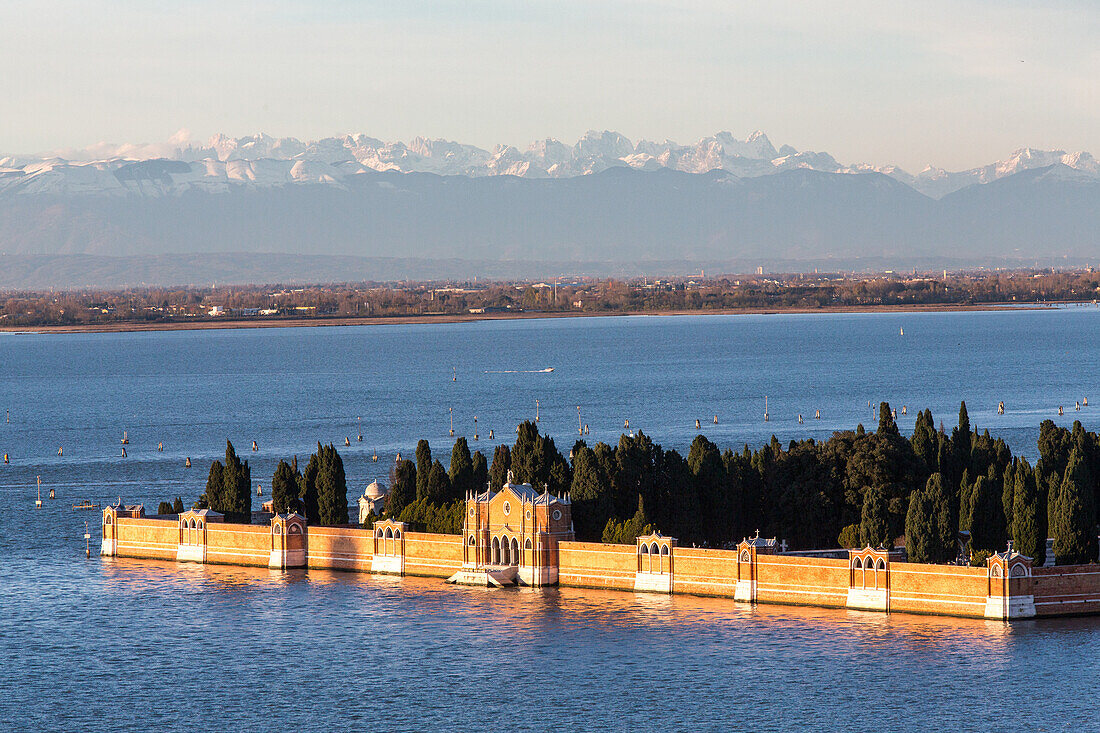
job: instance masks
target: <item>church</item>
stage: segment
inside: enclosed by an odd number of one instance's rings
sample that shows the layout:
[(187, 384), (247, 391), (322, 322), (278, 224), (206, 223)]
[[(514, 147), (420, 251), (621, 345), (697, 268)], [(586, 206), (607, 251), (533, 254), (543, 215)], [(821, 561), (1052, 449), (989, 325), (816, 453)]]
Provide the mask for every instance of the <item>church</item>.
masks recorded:
[(570, 498), (567, 493), (559, 497), (544, 489), (541, 493), (528, 484), (515, 484), (510, 470), (507, 481), (499, 491), (487, 490), (467, 495), (462, 535), (463, 541), (463, 567), (448, 582), (487, 586), (523, 585), (528, 586), (552, 585), (558, 583), (558, 542), (574, 540)]

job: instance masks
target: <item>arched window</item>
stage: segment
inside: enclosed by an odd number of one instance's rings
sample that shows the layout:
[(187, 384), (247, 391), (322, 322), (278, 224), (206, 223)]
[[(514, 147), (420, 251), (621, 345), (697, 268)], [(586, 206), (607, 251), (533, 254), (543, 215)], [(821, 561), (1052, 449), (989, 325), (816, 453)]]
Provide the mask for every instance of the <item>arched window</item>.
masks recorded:
[(642, 543), (639, 548), (639, 552), (642, 554), (648, 554), (649, 552), (649, 547), (646, 543)]
[(665, 556), (669, 555), (669, 545), (665, 544), (667, 545), (662, 545), (660, 549), (660, 554)]
[(745, 550), (741, 552), (739, 559), (740, 562), (750, 562), (750, 554), (748, 550)]
[(476, 541), (474, 536), (470, 536), (468, 544), (473, 547), (476, 543)]
[(107, 525), (111, 525), (112, 523), (112, 517), (109, 515), (105, 515), (104, 520), (104, 524)]
[(1027, 577), (1027, 570), (1025, 565), (1021, 563), (1016, 563), (1018, 564), (1013, 565), (1010, 571), (1010, 577)]
[(400, 539), (401, 537), (401, 533), (400, 529), (395, 529), (393, 535), (394, 539)]
[(495, 565), (500, 564), (500, 545), (499, 538), (493, 537), (491, 545), (491, 564)]
[(393, 537), (393, 533), (391, 528), (387, 527), (385, 530), (384, 537), (387, 539), (392, 539)]
[(510, 564), (516, 565), (520, 563), (520, 559), (519, 544), (517, 539), (513, 538), (511, 541), (511, 560)]
[(1002, 573), (1001, 569), (999, 565), (993, 565), (991, 569), (991, 576), (997, 578), (1002, 577)]
[(376, 528), (375, 531), (375, 537), (381, 539), (383, 538), (383, 532), (381, 528)]
[(280, 525), (275, 525), (273, 528), (273, 533), (276, 535), (281, 535), (282, 533), (282, 529)]
[(289, 526), (288, 534), (301, 534), (301, 527), (295, 524)]
[(533, 548), (532, 542), (530, 538), (528, 538), (525, 542), (525, 549), (529, 550)]

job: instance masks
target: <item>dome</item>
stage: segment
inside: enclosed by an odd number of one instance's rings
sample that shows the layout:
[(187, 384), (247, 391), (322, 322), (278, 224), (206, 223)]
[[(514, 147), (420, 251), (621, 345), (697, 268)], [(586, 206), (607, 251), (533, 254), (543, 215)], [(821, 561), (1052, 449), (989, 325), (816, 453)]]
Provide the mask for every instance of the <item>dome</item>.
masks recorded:
[(373, 499), (377, 499), (387, 494), (385, 486), (376, 481), (369, 484), (364, 493), (367, 498)]

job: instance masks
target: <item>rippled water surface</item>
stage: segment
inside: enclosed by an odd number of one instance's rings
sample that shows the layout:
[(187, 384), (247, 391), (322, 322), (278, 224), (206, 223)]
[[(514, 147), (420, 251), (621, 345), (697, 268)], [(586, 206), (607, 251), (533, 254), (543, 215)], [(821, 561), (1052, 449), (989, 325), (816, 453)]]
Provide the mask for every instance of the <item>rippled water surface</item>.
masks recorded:
[[(201, 493), (208, 465), (229, 437), (252, 462), (254, 480), (266, 487), (277, 458), (307, 453), (318, 440), (343, 444), (351, 492), (386, 474), (395, 456), (426, 436), (446, 461), (449, 406), (454, 408), (456, 431), (472, 439), (475, 414), (484, 450), (489, 428), (505, 440), (539, 399), (541, 423), (565, 451), (575, 438), (578, 404), (592, 440), (615, 440), (626, 417), (667, 446), (687, 447), (697, 418), (720, 446), (813, 435), (876, 420), (867, 402), (910, 406), (901, 428), (910, 432), (917, 408), (928, 407), (951, 428), (959, 399), (967, 399), (972, 423), (1007, 437), (1014, 450), (1033, 455), (1038, 422), (1045, 417), (1100, 428), (1100, 403), (1076, 413), (1072, 404), (1093, 391), (1100, 354), (1100, 311), (1091, 307), (1037, 312), (581, 319), (442, 325), (85, 335), (0, 335), (0, 410), (10, 410), (10, 422), (0, 423), (0, 448), (12, 462), (0, 468), (0, 730), (356, 730), (405, 729), (1093, 730), (1100, 620), (1091, 618), (1005, 624), (981, 621), (762, 606), (754, 609), (725, 600), (565, 589), (488, 591), (445, 586), (441, 581), (334, 573), (273, 571), (84, 557), (84, 521), (96, 532), (98, 513), (72, 511), (75, 500), (146, 502)], [(34, 510), (35, 476), (60, 497)], [(121, 431), (129, 432), (128, 458), (121, 458)], [(761, 421), (765, 394), (773, 420)], [(553, 366), (553, 373), (516, 373)], [(359, 416), (365, 441), (355, 441)], [(994, 414), (1003, 399), (1009, 414)]]

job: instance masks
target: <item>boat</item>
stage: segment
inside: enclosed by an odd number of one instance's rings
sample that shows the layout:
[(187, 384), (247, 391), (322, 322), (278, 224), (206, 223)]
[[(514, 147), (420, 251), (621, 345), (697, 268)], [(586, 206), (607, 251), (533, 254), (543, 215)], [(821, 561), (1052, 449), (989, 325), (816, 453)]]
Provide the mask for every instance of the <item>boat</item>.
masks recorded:
[(86, 498), (78, 504), (71, 505), (73, 510), (88, 510), (100, 508), (98, 504), (94, 504), (90, 502)]
[(904, 329), (899, 327), (899, 334), (900, 336), (904, 336)]

